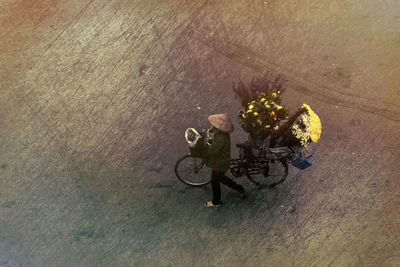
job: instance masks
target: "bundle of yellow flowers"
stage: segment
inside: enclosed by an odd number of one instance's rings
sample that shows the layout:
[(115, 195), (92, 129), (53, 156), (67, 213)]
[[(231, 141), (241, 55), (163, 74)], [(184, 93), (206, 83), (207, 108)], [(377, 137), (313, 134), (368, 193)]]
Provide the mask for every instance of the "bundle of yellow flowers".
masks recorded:
[(291, 131), (295, 138), (299, 140), (301, 146), (305, 147), (309, 144), (310, 140), (311, 127), (310, 122), (310, 117), (307, 115), (302, 114), (299, 118), (297, 123), (295, 123), (292, 127)]
[(280, 94), (285, 90), (286, 80), (282, 81), (280, 76), (274, 80), (270, 79), (267, 75), (262, 78), (254, 78), (248, 86), (239, 81), (238, 86), (234, 84), (233, 89), (236, 97), (240, 99), (243, 109), (238, 112), (240, 124), (244, 130), (249, 133), (251, 139), (255, 140), (262, 141), (271, 136), (270, 143), (270, 147), (279, 146), (300, 146), (305, 147), (312, 142), (318, 142), (321, 134), (321, 122), (319, 118), (307, 104), (303, 104), (294, 114), (289, 117), (289, 109), (281, 104), (282, 99)]
[(307, 110), (307, 113), (310, 119), (310, 137), (313, 142), (318, 142), (319, 138), (320, 139), (322, 128), (321, 122), (319, 118), (312, 110), (309, 105), (305, 104), (301, 107)]
[(303, 103), (302, 107), (297, 110), (295, 114), (291, 115), (287, 123), (280, 132), (280, 138), (277, 138), (276, 143), (281, 146), (298, 146), (306, 147), (312, 142), (317, 142), (320, 138), (322, 128), (320, 119), (310, 107), (309, 105)]
[(241, 83), (240, 82), (238, 87), (234, 87), (234, 91), (241, 101), (244, 109), (240, 110), (238, 113), (240, 124), (245, 131), (249, 133), (252, 138), (262, 140), (275, 133), (279, 130), (279, 125), (280, 121), (288, 116), (289, 112), (287, 108), (281, 105), (281, 90), (283, 89), (283, 85), (277, 82), (276, 78), (274, 82), (265, 77), (261, 79), (254, 78), (248, 87)]

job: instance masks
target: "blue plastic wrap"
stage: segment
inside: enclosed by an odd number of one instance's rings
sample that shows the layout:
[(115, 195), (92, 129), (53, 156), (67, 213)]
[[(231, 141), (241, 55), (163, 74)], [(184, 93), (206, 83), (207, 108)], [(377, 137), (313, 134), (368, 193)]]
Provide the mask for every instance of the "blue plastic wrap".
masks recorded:
[(310, 156), (305, 157), (303, 153), (300, 153), (299, 157), (295, 159), (291, 162), (292, 165), (302, 170), (306, 169), (307, 168), (312, 165), (314, 157), (314, 151), (312, 151)]

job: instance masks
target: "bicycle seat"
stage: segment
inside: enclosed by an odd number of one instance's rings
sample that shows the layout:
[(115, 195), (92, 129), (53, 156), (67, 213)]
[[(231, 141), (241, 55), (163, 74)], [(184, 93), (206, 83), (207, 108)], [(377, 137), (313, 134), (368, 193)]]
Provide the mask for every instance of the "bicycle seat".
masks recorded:
[(235, 145), (239, 148), (243, 148), (246, 149), (250, 148), (250, 144), (249, 141), (245, 141), (247, 142), (237, 144)]

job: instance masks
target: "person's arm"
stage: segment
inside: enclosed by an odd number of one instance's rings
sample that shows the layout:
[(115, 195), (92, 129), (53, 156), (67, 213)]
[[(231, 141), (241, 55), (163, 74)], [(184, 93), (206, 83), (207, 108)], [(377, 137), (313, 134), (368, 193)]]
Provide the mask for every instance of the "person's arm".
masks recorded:
[(211, 154), (215, 154), (217, 153), (223, 148), (224, 144), (224, 140), (223, 136), (217, 134), (213, 137), (215, 138), (211, 144), (209, 148), (209, 153)]
[(210, 159), (211, 155), (218, 153), (223, 147), (224, 145), (224, 139), (221, 135), (217, 134), (216, 134), (213, 141), (206, 151), (206, 161), (208, 161)]

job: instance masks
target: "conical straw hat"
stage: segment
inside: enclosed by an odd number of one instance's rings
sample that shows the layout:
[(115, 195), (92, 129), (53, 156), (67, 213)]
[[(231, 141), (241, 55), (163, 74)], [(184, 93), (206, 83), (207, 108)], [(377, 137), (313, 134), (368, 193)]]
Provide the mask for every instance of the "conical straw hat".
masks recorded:
[(234, 128), (232, 123), (227, 114), (228, 113), (225, 113), (221, 114), (214, 114), (209, 116), (208, 119), (211, 124), (212, 125), (216, 128), (221, 131), (230, 133), (234, 131)]

